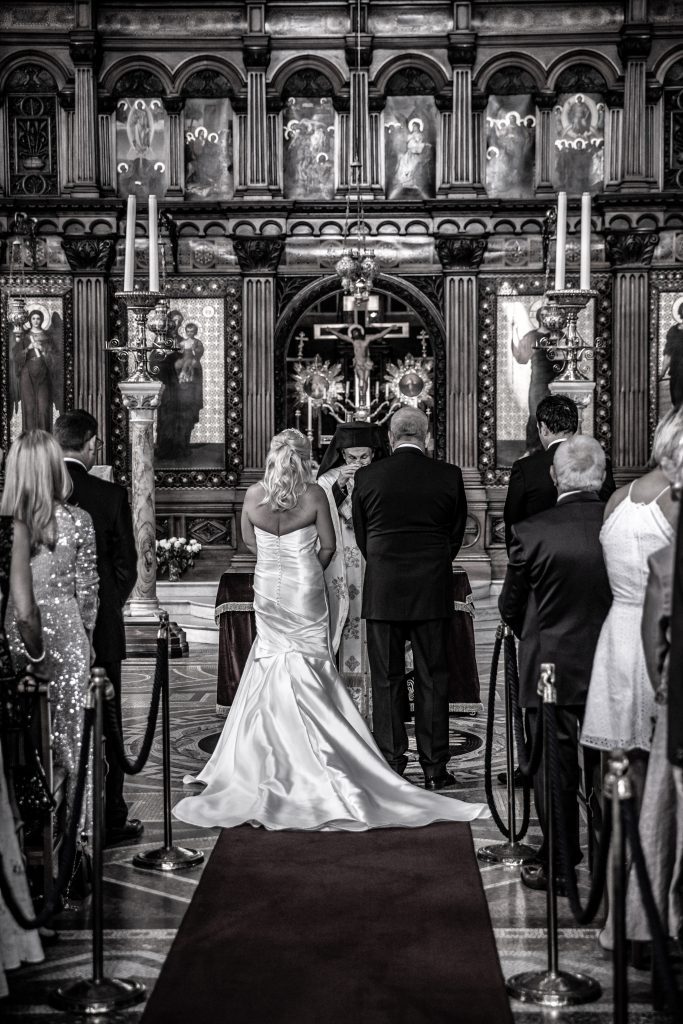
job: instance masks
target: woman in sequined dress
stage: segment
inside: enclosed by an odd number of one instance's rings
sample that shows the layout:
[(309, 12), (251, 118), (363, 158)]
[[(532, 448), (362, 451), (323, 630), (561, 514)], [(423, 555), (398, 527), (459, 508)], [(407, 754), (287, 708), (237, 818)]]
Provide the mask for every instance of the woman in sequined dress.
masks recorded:
[[(40, 619), (31, 588), (30, 555), (27, 530), (18, 523), (15, 535), (12, 517), (0, 516), (0, 700), (4, 703), (11, 693), (15, 676), (4, 626), (6, 607), (11, 587), (13, 601), (20, 618), (24, 643), (29, 654), (37, 658), (43, 650)], [(0, 844), (3, 871), (11, 883), (14, 896), (24, 913), (30, 915), (33, 911), (3, 767), (5, 750), (2, 745), (4, 737), (0, 733)], [(17, 969), (22, 963), (38, 963), (44, 959), (39, 935), (35, 932), (22, 930), (16, 923), (0, 896), (0, 999), (9, 993), (4, 971)], [(4, 455), (0, 449), (0, 468)]]
[[(40, 610), (47, 654), (50, 685), (53, 754), (55, 763), (67, 773), (67, 812), (72, 807), (83, 724), (83, 706), (88, 687), (91, 661), (91, 642), (98, 602), (98, 585), (95, 536), (90, 516), (81, 509), (64, 504), (72, 487), (59, 445), (47, 431), (35, 430), (22, 434), (12, 446), (7, 459), (5, 486), (0, 513), (11, 516), (28, 530), (31, 553), (31, 566), (35, 598)], [(7, 630), (15, 671), (21, 672), (29, 661), (15, 618), (11, 595), (7, 618)]]

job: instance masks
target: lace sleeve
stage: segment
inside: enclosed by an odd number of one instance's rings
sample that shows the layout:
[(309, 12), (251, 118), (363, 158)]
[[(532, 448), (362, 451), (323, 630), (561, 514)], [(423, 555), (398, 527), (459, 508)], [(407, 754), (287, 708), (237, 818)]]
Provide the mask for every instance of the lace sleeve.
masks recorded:
[(94, 530), (90, 516), (80, 509), (77, 522), (76, 591), (76, 595), (82, 619), (85, 629), (90, 632), (94, 629), (98, 606), (98, 591), (99, 583), (96, 567), (96, 543)]

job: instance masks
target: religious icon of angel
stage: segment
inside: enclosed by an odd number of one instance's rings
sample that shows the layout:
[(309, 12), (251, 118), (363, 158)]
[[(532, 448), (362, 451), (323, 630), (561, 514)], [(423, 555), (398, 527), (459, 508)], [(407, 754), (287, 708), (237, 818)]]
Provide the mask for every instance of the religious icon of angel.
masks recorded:
[(40, 302), (30, 297), (27, 301), (28, 317), (22, 327), (14, 330), (10, 336), (8, 377), (10, 390), (11, 426), (10, 435), (13, 439), (21, 431), (36, 429), (51, 431), (54, 419), (64, 408), (63, 323), (61, 312), (52, 305), (55, 300), (43, 298)]
[(436, 108), (432, 96), (389, 97), (386, 104), (384, 124), (385, 132), (385, 156), (387, 197), (392, 198), (419, 196), (427, 198), (435, 196), (435, 122)]

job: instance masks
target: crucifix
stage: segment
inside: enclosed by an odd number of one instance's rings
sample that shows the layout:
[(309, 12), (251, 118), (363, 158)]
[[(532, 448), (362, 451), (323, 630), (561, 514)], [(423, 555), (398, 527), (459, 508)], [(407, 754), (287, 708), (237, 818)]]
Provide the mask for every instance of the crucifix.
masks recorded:
[(352, 345), (354, 354), (353, 364), (355, 373), (354, 404), (357, 409), (370, 404), (370, 375), (374, 365), (368, 351), (370, 343), (385, 337), (392, 338), (409, 338), (409, 323), (373, 324), (370, 329), (357, 320), (349, 324), (314, 324), (314, 338), (325, 339), (331, 335)]

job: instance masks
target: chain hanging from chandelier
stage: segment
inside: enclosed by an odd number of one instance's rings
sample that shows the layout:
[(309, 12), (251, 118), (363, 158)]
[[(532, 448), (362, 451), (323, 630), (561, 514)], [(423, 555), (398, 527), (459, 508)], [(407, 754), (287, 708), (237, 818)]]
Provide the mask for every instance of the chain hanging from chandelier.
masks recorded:
[[(353, 128), (353, 154), (349, 165), (350, 179), (347, 192), (342, 254), (335, 264), (335, 269), (340, 279), (345, 296), (349, 296), (356, 306), (362, 306), (368, 301), (379, 266), (375, 250), (367, 243), (367, 230), (362, 192), (363, 164), (361, 159), (360, 130), (360, 118), (356, 107)], [(357, 0), (355, 32), (356, 56), (356, 70), (361, 68), (361, 0)], [(351, 219), (352, 193), (355, 219), (353, 225)]]

